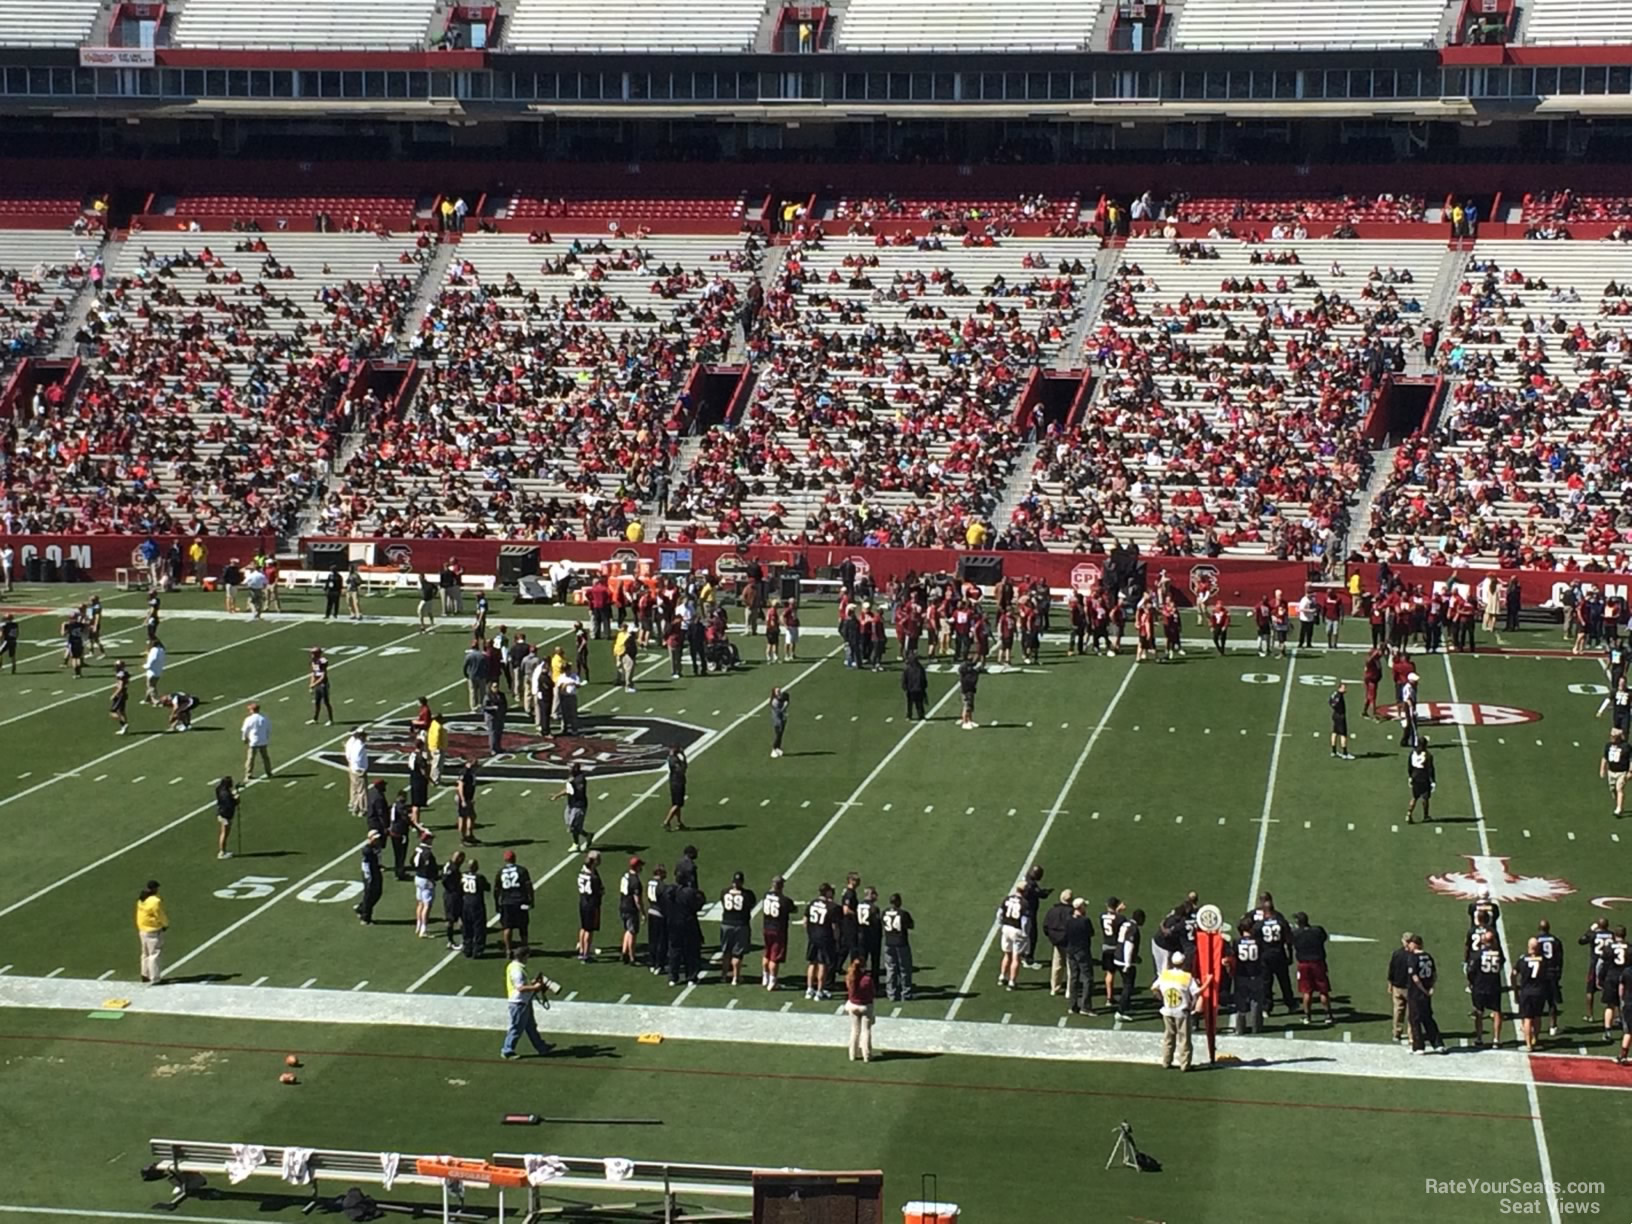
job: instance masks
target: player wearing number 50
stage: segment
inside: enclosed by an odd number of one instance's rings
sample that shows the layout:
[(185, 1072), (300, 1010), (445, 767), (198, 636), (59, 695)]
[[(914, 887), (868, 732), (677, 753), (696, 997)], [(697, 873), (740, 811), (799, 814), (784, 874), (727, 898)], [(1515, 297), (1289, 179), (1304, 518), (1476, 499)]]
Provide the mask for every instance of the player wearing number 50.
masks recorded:
[(521, 946), (512, 950), (505, 972), (506, 995), (509, 1007), (509, 1023), (501, 1051), (501, 1057), (512, 1060), (518, 1056), (515, 1049), (518, 1038), (524, 1035), (528, 1038), (539, 1056), (547, 1056), (553, 1047), (544, 1041), (538, 1030), (533, 1008), (534, 1001), (555, 984), (539, 975), (529, 980), (526, 973), (527, 947)]
[(1159, 1001), (1163, 1027), (1161, 1059), (1163, 1068), (1171, 1068), (1176, 1051), (1181, 1072), (1191, 1070), (1192, 1054), (1191, 1028), (1193, 1015), (1200, 1009), (1202, 994), (1208, 984), (1207, 978), (1199, 984), (1185, 968), (1185, 953), (1173, 952), (1169, 964), (1159, 975), (1152, 988)]

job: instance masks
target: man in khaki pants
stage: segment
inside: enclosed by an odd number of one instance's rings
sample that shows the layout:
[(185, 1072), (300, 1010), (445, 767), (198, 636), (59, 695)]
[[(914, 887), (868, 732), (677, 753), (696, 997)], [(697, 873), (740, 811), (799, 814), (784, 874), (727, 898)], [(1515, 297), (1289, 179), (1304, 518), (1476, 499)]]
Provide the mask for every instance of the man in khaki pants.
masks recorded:
[(1407, 1011), (1407, 997), (1411, 982), (1411, 972), (1415, 957), (1407, 946), (1417, 937), (1409, 931), (1402, 934), (1399, 948), (1393, 953), (1388, 967), (1387, 982), (1392, 1008), (1392, 1036), (1395, 1041), (1404, 1040), (1406, 1033)]
[(1152, 988), (1159, 1001), (1163, 1027), (1161, 1055), (1163, 1068), (1171, 1068), (1176, 1051), (1180, 1070), (1186, 1072), (1191, 1068), (1192, 1054), (1191, 1029), (1192, 1017), (1201, 1007), (1201, 990), (1207, 983), (1198, 986), (1193, 976), (1185, 969), (1185, 953), (1173, 951), (1168, 967), (1161, 972)]
[(349, 784), (348, 809), (352, 814), (360, 816), (365, 814), (368, 802), (368, 771), (369, 763), (366, 732), (358, 728), (344, 741), (344, 753), (347, 765)]
[(266, 777), (270, 779), (273, 773), (268, 750), (270, 734), (269, 720), (261, 711), (260, 702), (250, 702), (247, 708), (247, 714), (241, 726), (241, 739), (246, 746), (244, 773), (245, 784), (252, 780), (255, 761), (259, 759)]
[(161, 958), (168, 921), (159, 892), (159, 881), (149, 880), (139, 896), (135, 910), (135, 921), (140, 943), (140, 976), (143, 983), (161, 984)]

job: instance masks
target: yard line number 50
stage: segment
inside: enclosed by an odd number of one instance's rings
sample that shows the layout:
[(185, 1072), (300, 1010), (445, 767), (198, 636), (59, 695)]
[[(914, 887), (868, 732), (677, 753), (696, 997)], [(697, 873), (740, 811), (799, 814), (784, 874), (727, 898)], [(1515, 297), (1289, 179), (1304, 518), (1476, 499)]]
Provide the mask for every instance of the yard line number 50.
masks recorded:
[[(364, 887), (359, 879), (345, 880), (327, 880), (312, 882), (295, 894), (297, 900), (313, 903), (336, 903), (354, 899), (362, 893)], [(259, 900), (273, 895), (279, 885), (288, 881), (289, 877), (277, 877), (250, 875), (214, 891), (215, 897), (226, 900)]]

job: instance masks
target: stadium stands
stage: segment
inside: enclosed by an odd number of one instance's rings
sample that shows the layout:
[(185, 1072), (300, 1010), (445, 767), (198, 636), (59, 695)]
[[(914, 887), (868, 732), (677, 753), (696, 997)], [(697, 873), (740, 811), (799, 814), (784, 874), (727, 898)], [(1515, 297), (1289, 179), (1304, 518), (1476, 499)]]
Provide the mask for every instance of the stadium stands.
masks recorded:
[[(938, 225), (954, 225), (958, 223), (1011, 225), (1016, 223), (1076, 221), (1081, 197), (1056, 200), (1034, 194), (1003, 198), (905, 198), (894, 196), (840, 199), (835, 206), (834, 220), (846, 223), (885, 221), (898, 222), (928, 222)], [(917, 230), (930, 228), (919, 224)]]
[(92, 32), (100, 7), (100, 0), (5, 0), (0, 6), (0, 47), (76, 47), (87, 40)]
[(1290, 48), (1315, 49), (1326, 47), (1402, 48), (1433, 46), (1446, 8), (1445, 0), (1301, 0), (1293, 5), (1277, 0), (1185, 0), (1177, 19), (1173, 40), (1178, 48), (1199, 49), (1256, 50)]
[(1184, 223), (1223, 221), (1266, 223), (1302, 221), (1307, 224), (1340, 222), (1384, 224), (1422, 221), (1426, 203), (1420, 196), (1385, 194), (1363, 197), (1349, 195), (1322, 197), (1261, 193), (1251, 198), (1236, 196), (1184, 196), (1166, 210)]
[(422, 48), (426, 43), (437, 0), (348, 0), (343, 5), (324, 0), (284, 0), (274, 6), (238, 0), (187, 0), (174, 21), (173, 40), (178, 47), (213, 48), (281, 48), (288, 47), (393, 49)]
[(47, 352), (65, 319), (67, 305), (81, 285), (94, 260), (95, 243), (79, 241), (64, 232), (0, 229), (0, 390), (4, 390), (9, 373), (20, 359)]
[(1524, 30), (1524, 41), (1533, 44), (1570, 44), (1594, 46), (1607, 46), (1632, 42), (1632, 12), (1614, 0), (1531, 0)]
[(994, 246), (882, 245), (872, 239), (844, 237), (793, 245), (752, 338), (759, 379), (743, 421), (710, 432), (669, 502), (669, 517), (697, 539), (792, 540), (927, 546), (964, 545), (969, 524), (994, 512), (1021, 450), (1015, 400), (1032, 368), (1055, 357), (1080, 310), (1080, 291), (1098, 244), (1084, 241), (1014, 241)]
[(49, 409), (20, 429), (6, 502), (15, 522), (30, 531), (291, 532), (306, 501), (325, 481), (352, 406), (343, 400), (360, 359), (390, 347), (420, 271), (414, 246), (365, 236), (313, 235), (228, 236), (211, 245), (195, 234), (143, 234), (124, 245), (79, 337), (89, 370), (83, 385), (67, 407)]
[(1255, 244), (1131, 240), (1086, 346), (1100, 383), (1080, 422), (1044, 440), (1030, 492), (1015, 509), (1012, 529), (1063, 551), (1132, 540), (1149, 553), (1325, 557), (1347, 524), (1348, 504), (1369, 474), (1370, 457), (1359, 431), (1385, 376), (1399, 364), (1403, 346), (1414, 338), (1444, 247), (1432, 241)]
[(838, 51), (898, 51), (923, 50), (988, 51), (1073, 51), (1087, 49), (1100, 7), (1098, 0), (1066, 0), (1052, 4), (994, 5), (983, 0), (850, 0), (839, 20), (835, 40)]
[(741, 196), (700, 197), (650, 197), (604, 196), (585, 193), (547, 194), (537, 187), (516, 188), (504, 206), (506, 219), (543, 220), (567, 217), (626, 220), (632, 225), (637, 220), (673, 220), (679, 222), (710, 219), (743, 219), (746, 204)]
[(662, 5), (630, 0), (520, 0), (506, 27), (505, 41), (513, 51), (588, 51), (647, 50), (669, 52), (734, 52), (752, 49), (765, 7), (764, 0), (715, 0), (703, 5)]
[(1632, 220), (1632, 196), (1618, 195), (1613, 196), (1581, 194), (1566, 190), (1524, 195), (1522, 207), (1522, 220), (1528, 225), (1548, 222), (1591, 221), (1595, 222)]
[(295, 191), (288, 193), (186, 193), (175, 196), (173, 212), (179, 220), (208, 219), (215, 222), (255, 220), (263, 229), (308, 228), (320, 212), (330, 218), (333, 229), (366, 230), (379, 223), (393, 229), (405, 229), (413, 222), (418, 200), (414, 194), (385, 192), (313, 194)]
[(410, 414), (381, 424), (379, 445), (359, 451), (345, 468), (346, 486), (322, 507), (323, 530), (341, 535), (357, 531), (394, 536), (511, 536), (536, 539), (623, 536), (627, 524), (648, 512), (684, 424), (677, 407), (683, 381), (697, 362), (718, 361), (726, 351), (737, 305), (758, 261), (757, 251), (743, 239), (661, 238), (609, 247), (600, 236), (545, 245), (506, 235), (466, 235), (456, 263), (413, 348), (430, 370)]
[(1363, 556), (1404, 560), (1552, 568), (1611, 560), (1622, 571), (1632, 554), (1632, 533), (1624, 525), (1625, 491), (1632, 473), (1632, 422), (1627, 413), (1627, 359), (1632, 347), (1632, 251), (1625, 243), (1480, 241), (1456, 297), (1436, 354), (1448, 388), (1433, 436), (1410, 440), (1400, 448), (1390, 481), (1377, 497)]

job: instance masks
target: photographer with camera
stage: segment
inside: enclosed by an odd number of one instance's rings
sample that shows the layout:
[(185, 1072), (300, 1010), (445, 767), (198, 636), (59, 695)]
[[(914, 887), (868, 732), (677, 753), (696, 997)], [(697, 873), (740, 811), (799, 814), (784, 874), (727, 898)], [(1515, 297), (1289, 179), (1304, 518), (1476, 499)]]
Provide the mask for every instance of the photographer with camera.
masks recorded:
[(515, 1049), (519, 1036), (526, 1035), (539, 1056), (547, 1056), (554, 1048), (540, 1036), (533, 1008), (535, 1000), (548, 1007), (547, 993), (559, 993), (560, 985), (538, 974), (529, 980), (525, 971), (529, 952), (523, 944), (514, 949), (506, 966), (505, 981), (509, 1012), (508, 1026), (500, 1055), (507, 1060), (519, 1057)]

